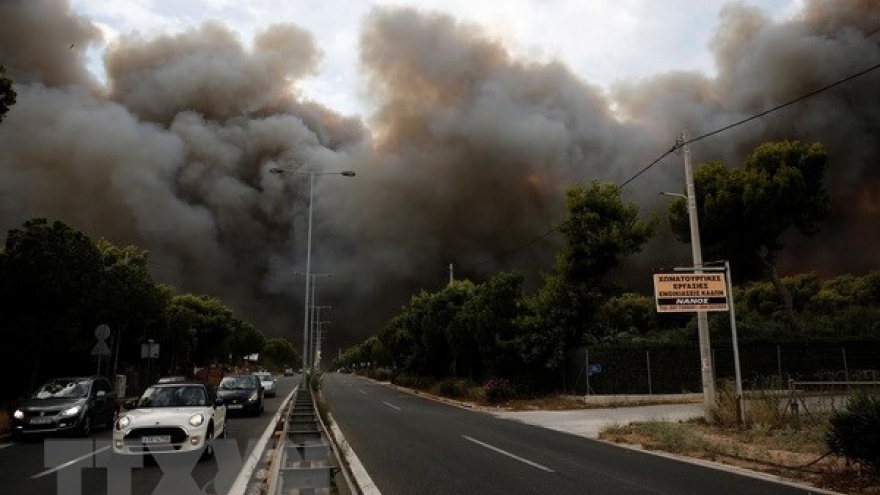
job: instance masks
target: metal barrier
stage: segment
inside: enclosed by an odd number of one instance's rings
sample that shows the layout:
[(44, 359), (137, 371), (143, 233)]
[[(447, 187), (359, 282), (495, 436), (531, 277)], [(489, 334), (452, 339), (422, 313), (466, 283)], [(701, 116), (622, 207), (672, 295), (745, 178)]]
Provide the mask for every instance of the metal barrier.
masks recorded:
[(869, 391), (874, 394), (880, 394), (880, 381), (803, 381), (789, 380), (788, 397), (783, 414), (790, 414), (795, 417), (803, 413), (815, 421), (814, 413), (827, 413), (837, 411), (845, 408), (850, 398), (859, 391)]
[(272, 495), (346, 495), (358, 493), (333, 441), (317, 410), (311, 391), (308, 386), (301, 386), (294, 392), (294, 398), (288, 409), (279, 444), (276, 448), (267, 482), (269, 487), (266, 493)]

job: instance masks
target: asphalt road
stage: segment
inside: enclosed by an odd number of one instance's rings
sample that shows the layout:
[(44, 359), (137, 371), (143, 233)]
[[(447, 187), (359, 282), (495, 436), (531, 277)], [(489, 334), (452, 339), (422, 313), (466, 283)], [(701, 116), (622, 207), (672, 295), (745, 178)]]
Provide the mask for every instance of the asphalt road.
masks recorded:
[(324, 377), (322, 389), (336, 423), (382, 495), (526, 495), (530, 494), (615, 495), (659, 494), (666, 495), (691, 495), (701, 493), (716, 495), (806, 495), (810, 490), (637, 451), (574, 435), (496, 417), (490, 414), (460, 408), (404, 392), (350, 375), (329, 374)]
[(215, 459), (198, 462), (194, 459), (142, 463), (140, 457), (134, 461), (142, 466), (125, 469), (101, 467), (116, 462), (110, 458), (111, 429), (103, 429), (84, 439), (38, 439), (15, 443), (0, 444), (0, 493), (22, 495), (167, 495), (217, 494), (215, 484), (230, 486), (244, 461), (268, 426), (272, 417), (284, 399), (300, 381), (300, 376), (279, 378), (277, 397), (266, 399), (264, 413), (258, 417), (229, 417), (229, 440), (218, 446)]

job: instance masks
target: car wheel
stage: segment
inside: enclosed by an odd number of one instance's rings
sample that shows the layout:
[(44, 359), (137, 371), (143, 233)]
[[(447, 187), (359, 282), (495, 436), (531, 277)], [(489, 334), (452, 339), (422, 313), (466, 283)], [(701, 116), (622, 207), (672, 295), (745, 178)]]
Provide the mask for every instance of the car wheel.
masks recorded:
[(82, 419), (77, 431), (78, 436), (85, 437), (89, 436), (92, 431), (92, 419), (90, 414), (85, 414)]
[(214, 437), (213, 427), (210, 427), (206, 435), (205, 442), (202, 454), (200, 460), (204, 460), (212, 458), (214, 454), (214, 447), (213, 443)]

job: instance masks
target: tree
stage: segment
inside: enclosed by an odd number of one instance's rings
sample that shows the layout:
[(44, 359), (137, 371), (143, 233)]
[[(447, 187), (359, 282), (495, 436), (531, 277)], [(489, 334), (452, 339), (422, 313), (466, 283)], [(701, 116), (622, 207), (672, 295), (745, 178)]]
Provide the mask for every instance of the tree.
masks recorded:
[(85, 331), (94, 330), (89, 313), (84, 309), (91, 307), (90, 301), (96, 288), (100, 285), (102, 268), (100, 252), (87, 236), (58, 221), (50, 224), (46, 218), (35, 218), (25, 222), (21, 228), (10, 230), (7, 234), (0, 292), (2, 296), (0, 313), (6, 315), (4, 343), (17, 351), (16, 356), (31, 368), (31, 388), (40, 376), (41, 366), (55, 354), (63, 351), (74, 356), (88, 356), (89, 346), (94, 344), (94, 337)]
[(524, 299), (523, 288), (524, 276), (517, 272), (502, 272), (476, 287), (472, 297), (464, 303), (455, 316), (449, 327), (453, 351), (460, 369), (466, 369), (471, 378), (480, 377), (484, 374), (501, 377), (521, 372), (523, 362), (516, 344), (519, 333), (517, 322)]
[(228, 338), (235, 330), (236, 323), (232, 312), (221, 303), (218, 299), (203, 295), (193, 294), (181, 294), (172, 296), (167, 310), (169, 320), (175, 325), (187, 325), (171, 330), (178, 333), (186, 331), (195, 339), (195, 351), (192, 357), (195, 364), (206, 365), (216, 362), (225, 361), (230, 351), (229, 346), (230, 342)]
[(233, 356), (241, 357), (262, 352), (265, 345), (265, 337), (253, 325), (238, 318), (233, 317), (230, 322), (230, 330), (226, 344), (229, 351)]
[[(130, 357), (134, 357), (134, 352), (139, 350), (140, 336), (149, 334), (155, 337), (161, 337), (172, 345), (168, 347), (173, 351), (172, 368), (178, 359), (185, 360), (185, 356), (178, 356), (178, 350), (188, 351), (191, 347), (191, 340), (187, 325), (168, 325), (166, 308), (170, 299), (170, 292), (155, 284), (148, 269), (149, 253), (135, 246), (120, 248), (106, 239), (100, 239), (96, 245), (101, 253), (102, 271), (100, 282), (94, 293), (93, 306), (95, 324), (108, 324), (114, 333), (114, 351), (124, 355), (127, 349)], [(171, 336), (162, 331), (163, 327), (171, 329), (184, 328), (179, 334)]]
[(589, 187), (574, 187), (567, 192), (568, 219), (560, 229), (566, 241), (557, 256), (555, 271), (545, 279), (545, 283), (536, 296), (528, 301), (528, 312), (521, 322), (531, 330), (522, 338), (521, 349), (531, 361), (540, 363), (549, 369), (557, 369), (562, 365), (565, 349), (581, 344), (585, 340), (601, 337), (590, 332), (597, 330), (593, 323), (596, 312), (606, 298), (619, 292), (618, 284), (611, 276), (627, 256), (639, 252), (653, 234), (657, 223), (656, 217), (640, 220), (636, 203), (623, 203), (620, 186), (613, 184), (602, 184), (594, 180)]
[[(748, 279), (760, 276), (769, 278), (782, 302), (789, 327), (793, 332), (798, 330), (791, 294), (781, 282), (776, 267), (777, 258), (785, 245), (783, 239), (786, 233), (794, 229), (807, 237), (819, 231), (822, 222), (830, 213), (830, 200), (823, 183), (824, 172), (828, 165), (828, 155), (820, 143), (807, 144), (796, 141), (763, 143), (747, 157), (741, 169), (729, 169), (717, 161), (698, 167), (694, 175), (697, 210), (702, 244), (711, 252), (731, 261), (739, 277)], [(678, 198), (669, 205), (669, 224), (675, 236), (685, 242), (690, 242), (689, 218), (685, 198)]]
[(267, 340), (263, 348), (262, 355), (266, 362), (278, 368), (285, 367), (290, 367), (298, 370), (302, 364), (302, 359), (292, 343), (288, 340), (284, 338), (273, 338)]
[(17, 96), (10, 79), (5, 76), (5, 67), (0, 64), (0, 122), (2, 122), (5, 115), (9, 110), (11, 106), (15, 104)]

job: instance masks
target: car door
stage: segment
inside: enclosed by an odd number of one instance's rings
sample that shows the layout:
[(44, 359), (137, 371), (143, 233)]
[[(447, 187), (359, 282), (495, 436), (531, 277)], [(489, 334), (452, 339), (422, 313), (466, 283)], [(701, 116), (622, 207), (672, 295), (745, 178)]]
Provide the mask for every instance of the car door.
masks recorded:
[(95, 422), (105, 423), (109, 425), (113, 422), (115, 410), (115, 397), (113, 393), (112, 388), (108, 380), (104, 379), (97, 379), (93, 385), (92, 389), (94, 394), (93, 403), (95, 418)]

